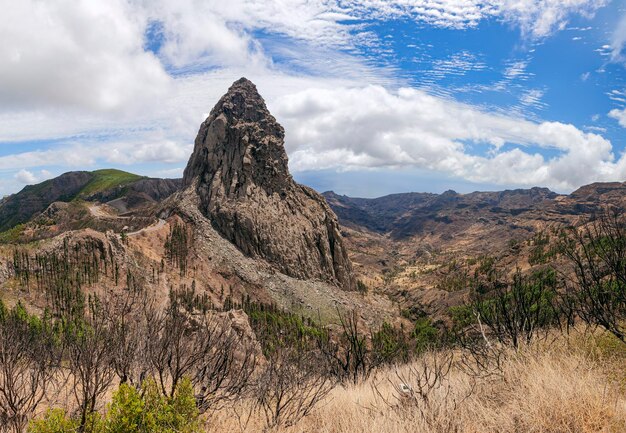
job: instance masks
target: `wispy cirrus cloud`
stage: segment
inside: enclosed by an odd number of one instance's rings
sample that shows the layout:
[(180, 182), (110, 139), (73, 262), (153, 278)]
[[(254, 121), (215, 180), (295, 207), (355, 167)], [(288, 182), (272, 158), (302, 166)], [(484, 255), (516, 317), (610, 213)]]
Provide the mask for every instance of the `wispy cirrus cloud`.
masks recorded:
[[(364, 167), (402, 163), (426, 166), (411, 143), (420, 130), (442, 147), (443, 160), (433, 153), (433, 168), (475, 179), (488, 179), (487, 172), (497, 172), (495, 163), (516, 162), (515, 179), (541, 180), (556, 185), (570, 185), (572, 180), (557, 174), (556, 168), (542, 178), (532, 173), (543, 156), (526, 151), (523, 146), (540, 146), (546, 141), (547, 125), (537, 134), (538, 124), (517, 118), (525, 113), (489, 117), (475, 107), (454, 105), (449, 91), (443, 98), (397, 89), (408, 85), (391, 63), (373, 61), (369, 53), (379, 57), (389, 49), (372, 29), (372, 21), (403, 20), (425, 27), (462, 29), (475, 28), (488, 19), (508, 23), (529, 39), (543, 39), (560, 30), (574, 16), (588, 16), (607, 2), (600, 0), (303, 0), (290, 1), (216, 0), (112, 0), (104, 3), (85, 0), (14, 1), (0, 0), (3, 12), (0, 53), (0, 146), (12, 148), (0, 155), (0, 169), (11, 170), (11, 183), (41, 178), (40, 169), (53, 164), (61, 169), (82, 168), (103, 164), (165, 163), (180, 166), (187, 157), (201, 118), (235, 78), (244, 74), (255, 81), (271, 107), (284, 115), (289, 131), (289, 148), (295, 167), (331, 166), (344, 160), (344, 166)], [(381, 149), (373, 147), (366, 152), (346, 146), (343, 139), (328, 139), (338, 147), (334, 150), (316, 147), (311, 155), (302, 154), (301, 139), (319, 137), (328, 122), (341, 138), (343, 133), (332, 118), (314, 117), (304, 112), (300, 118), (283, 105), (292, 98), (323, 107), (329, 102), (301, 96), (303, 89), (320, 89), (321, 95), (346, 99), (346, 108), (357, 114), (368, 108), (373, 113), (345, 119), (354, 128), (366, 119), (373, 121), (365, 129), (397, 151), (397, 162)], [(544, 89), (519, 87), (519, 83), (530, 80), (529, 58), (522, 56), (504, 67), (497, 91), (517, 91), (519, 106), (540, 107)], [(445, 77), (484, 71), (487, 67), (480, 55), (466, 49), (435, 60), (424, 81), (426, 87)], [(477, 137), (462, 131), (449, 136), (458, 127), (434, 116), (445, 128), (423, 126), (427, 115), (414, 106), (421, 99), (433, 110), (449, 109), (481, 133)], [(481, 159), (463, 146), (466, 139), (499, 146), (510, 140), (518, 146), (514, 153), (501, 153), (490, 159)], [(592, 135), (555, 126), (583, 141), (605, 150), (607, 144)], [(606, 153), (591, 159), (596, 165), (577, 167), (578, 160), (568, 163), (570, 169), (596, 170), (611, 157)], [(402, 110), (397, 119), (372, 117), (379, 101), (386, 110)], [(503, 134), (497, 125), (504, 123), (523, 132), (515, 139)], [(26, 141), (55, 139), (53, 145), (20, 147)], [(348, 116), (332, 106), (328, 115)], [(564, 154), (579, 155), (570, 149), (561, 149)], [(415, 117), (418, 129), (407, 126)], [(426, 157), (435, 150), (423, 146)], [(361, 136), (355, 128), (353, 140)]]
[(606, 48), (610, 48), (611, 61), (619, 61), (621, 62), (625, 60), (626, 38), (626, 12), (620, 20), (612, 35), (611, 40), (611, 44)]

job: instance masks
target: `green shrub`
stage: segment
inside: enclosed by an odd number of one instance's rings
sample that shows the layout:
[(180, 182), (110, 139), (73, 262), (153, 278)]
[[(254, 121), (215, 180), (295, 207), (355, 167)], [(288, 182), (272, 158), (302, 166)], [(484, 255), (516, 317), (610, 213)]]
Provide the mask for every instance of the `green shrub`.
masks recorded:
[(415, 350), (417, 353), (421, 353), (439, 344), (440, 342), (440, 331), (434, 326), (429, 318), (425, 317), (419, 319), (416, 321), (412, 335), (415, 342)]
[(363, 281), (359, 279), (356, 284), (357, 284), (357, 291), (363, 294), (366, 294), (368, 291), (368, 287)]
[(126, 384), (122, 384), (114, 394), (113, 399), (106, 416), (105, 427), (107, 433), (141, 433), (145, 432), (162, 433), (191, 433), (199, 431), (198, 411), (196, 406), (191, 383), (188, 379), (184, 379), (179, 386), (173, 398), (163, 396), (154, 380), (150, 380), (145, 383), (143, 390), (143, 397), (137, 389)]
[(64, 410), (56, 408), (58, 409), (48, 409), (41, 418), (35, 419), (30, 422), (27, 431), (30, 433), (69, 433), (77, 431), (79, 425), (78, 421), (67, 416)]
[(401, 360), (405, 363), (408, 359), (409, 353), (409, 346), (403, 330), (397, 328), (384, 321), (379, 330), (372, 333), (372, 350), (378, 361), (384, 364), (389, 364)]
[[(196, 405), (191, 382), (187, 379), (182, 380), (173, 398), (163, 396), (154, 380), (146, 380), (142, 392), (127, 384), (123, 384), (115, 391), (105, 416), (94, 413), (89, 416), (86, 425), (85, 433), (193, 433), (200, 432), (199, 414)], [(40, 418), (31, 421), (28, 428), (28, 433), (70, 433), (77, 432), (80, 424), (79, 420), (67, 416), (62, 409), (50, 409)]]
[(115, 393), (107, 415), (107, 431), (113, 433), (120, 432), (118, 433), (126, 432), (130, 433), (143, 431), (145, 423), (145, 403), (140, 394), (135, 388), (123, 383)]

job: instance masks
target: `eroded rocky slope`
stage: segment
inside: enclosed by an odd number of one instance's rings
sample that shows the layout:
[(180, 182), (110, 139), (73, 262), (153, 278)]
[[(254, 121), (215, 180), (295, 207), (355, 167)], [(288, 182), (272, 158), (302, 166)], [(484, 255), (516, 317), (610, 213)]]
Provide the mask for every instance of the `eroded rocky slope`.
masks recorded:
[(284, 147), (284, 131), (267, 109), (254, 84), (244, 78), (235, 82), (214, 108), (200, 129), (195, 142), (195, 147), (184, 174), (184, 187), (195, 189), (200, 199), (200, 209), (222, 236), (233, 243), (247, 256), (261, 258), (273, 264), (285, 274), (302, 279), (318, 279), (335, 283), (346, 289), (352, 289), (355, 285), (350, 261), (341, 237), (336, 217), (322, 196), (310, 188), (297, 184), (289, 173), (287, 156)]

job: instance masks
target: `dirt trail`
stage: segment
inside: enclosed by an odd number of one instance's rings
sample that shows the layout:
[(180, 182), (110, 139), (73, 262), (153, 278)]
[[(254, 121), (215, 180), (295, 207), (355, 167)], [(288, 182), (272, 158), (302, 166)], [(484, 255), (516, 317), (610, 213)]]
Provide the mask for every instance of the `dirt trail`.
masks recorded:
[[(124, 216), (120, 216), (112, 214), (103, 209), (103, 206), (96, 204), (92, 204), (88, 206), (90, 212), (94, 217), (101, 218), (114, 218), (123, 220), (124, 219), (130, 219), (130, 217)], [(136, 231), (126, 233), (126, 236), (135, 236), (144, 233), (155, 231), (161, 229), (166, 224), (165, 220), (159, 218), (158, 221), (148, 226)]]
[(158, 230), (162, 228), (166, 223), (167, 222), (163, 219), (159, 218), (157, 222), (149, 226), (139, 230), (132, 232), (127, 233), (126, 235), (129, 236), (135, 236), (142, 233), (145, 233)]
[(118, 218), (118, 217), (109, 213), (104, 210), (103, 209), (101, 205), (93, 204), (92, 204), (87, 207), (92, 215), (92, 216), (102, 218)]

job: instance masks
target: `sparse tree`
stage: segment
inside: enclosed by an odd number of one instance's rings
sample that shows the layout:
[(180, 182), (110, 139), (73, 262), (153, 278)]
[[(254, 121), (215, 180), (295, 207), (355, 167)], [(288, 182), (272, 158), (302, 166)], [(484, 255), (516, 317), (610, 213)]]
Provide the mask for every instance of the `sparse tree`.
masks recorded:
[(58, 361), (58, 351), (48, 322), (29, 315), (19, 303), (13, 310), (9, 311), (0, 303), (0, 432), (7, 432), (18, 433), (23, 431), (28, 421), (46, 395), (49, 388), (53, 385)]
[(256, 365), (256, 353), (254, 348), (248, 344), (230, 328), (219, 317), (193, 313), (185, 310), (172, 298), (173, 302), (162, 312), (148, 311), (147, 354), (152, 369), (155, 373), (162, 393), (171, 398), (183, 377), (189, 377), (194, 385), (199, 410), (203, 412), (218, 407), (222, 404), (238, 397), (246, 390)]
[(289, 347), (279, 347), (267, 357), (267, 361), (259, 376), (255, 389), (256, 407), (264, 416), (266, 431), (279, 427), (287, 427), (295, 425), (299, 420), (308, 415), (319, 402), (327, 396), (334, 386), (334, 382), (320, 366), (320, 360), (315, 351), (302, 352)]
[(622, 342), (626, 343), (626, 220), (618, 210), (605, 209), (601, 214), (581, 227), (569, 229), (569, 234), (565, 241), (563, 250), (572, 267), (571, 271), (574, 277), (567, 285), (569, 299), (574, 310), (586, 323), (602, 327), (617, 337)]
[(83, 319), (78, 321), (69, 321), (64, 324), (65, 330), (65, 353), (70, 377), (73, 383), (73, 390), (78, 408), (80, 423), (79, 432), (84, 432), (90, 415), (95, 411), (100, 400), (108, 390), (115, 376), (114, 361), (114, 333), (109, 320), (107, 319), (108, 313), (97, 297), (91, 296), (88, 301), (88, 310)]

